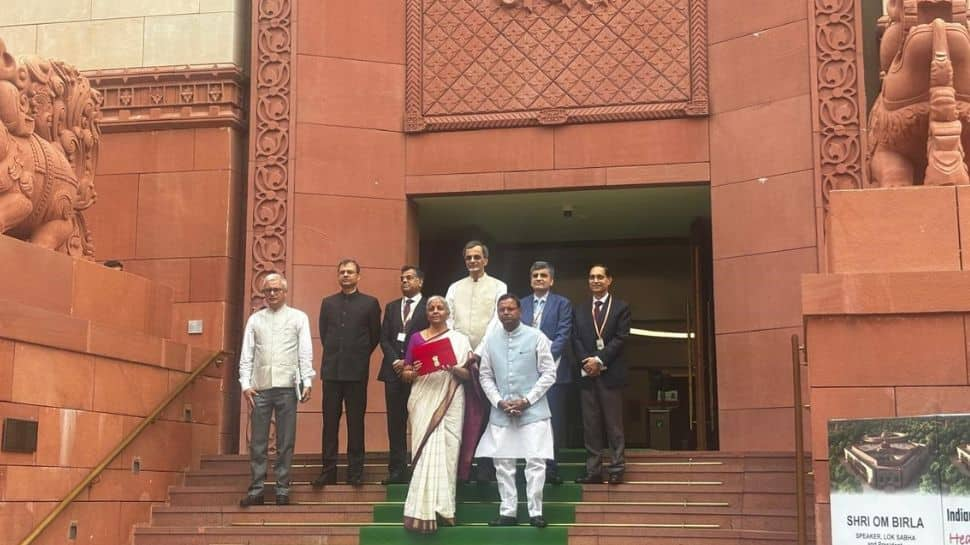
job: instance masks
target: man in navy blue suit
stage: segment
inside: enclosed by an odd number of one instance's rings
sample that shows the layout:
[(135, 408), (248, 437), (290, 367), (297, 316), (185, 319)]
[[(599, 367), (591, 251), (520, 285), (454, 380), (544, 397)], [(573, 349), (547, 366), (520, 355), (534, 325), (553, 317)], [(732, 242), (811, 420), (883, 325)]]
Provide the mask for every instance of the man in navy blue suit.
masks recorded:
[[(522, 322), (540, 329), (551, 342), (551, 352), (558, 366), (556, 381), (547, 394), (552, 420), (554, 443), (554, 455), (558, 458), (558, 451), (565, 438), (566, 395), (568, 386), (572, 381), (572, 364), (569, 360), (568, 350), (572, 326), (572, 305), (567, 298), (551, 292), (554, 281), (555, 270), (552, 265), (544, 261), (536, 261), (530, 268), (530, 284), (534, 293), (521, 299), (521, 318)], [(562, 483), (556, 460), (547, 460), (546, 475), (546, 482), (557, 485)]]

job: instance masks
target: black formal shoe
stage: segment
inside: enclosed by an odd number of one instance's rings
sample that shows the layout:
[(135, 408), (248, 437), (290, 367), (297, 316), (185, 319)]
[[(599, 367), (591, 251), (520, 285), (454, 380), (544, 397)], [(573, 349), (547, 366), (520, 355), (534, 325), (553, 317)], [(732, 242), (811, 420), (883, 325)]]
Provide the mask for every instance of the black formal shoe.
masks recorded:
[(239, 501), (239, 507), (247, 507), (255, 505), (264, 505), (264, 499), (263, 495), (247, 495)]
[(361, 476), (352, 476), (347, 479), (346, 483), (349, 485), (356, 487), (362, 486), (363, 482)]
[(408, 475), (402, 471), (389, 473), (389, 476), (381, 481), (381, 485), (400, 484), (407, 484), (409, 481)]
[(332, 484), (336, 484), (336, 474), (329, 474), (321, 473), (318, 477), (311, 482), (311, 486), (318, 489), (326, 485)]
[(513, 517), (501, 515), (499, 517), (488, 522), (488, 526), (517, 526), (517, 518)]
[(575, 479), (575, 483), (580, 484), (602, 484), (604, 479), (599, 475), (587, 474)]
[(539, 515), (540, 516), (530, 517), (529, 524), (534, 527), (539, 528), (543, 528), (547, 527), (548, 523), (543, 516)]
[(290, 504), (289, 495), (287, 494), (277, 494), (275, 500), (276, 505), (281, 506), (285, 506)]
[(563, 484), (563, 480), (558, 473), (546, 473), (545, 483), (557, 486)]
[(612, 485), (619, 484), (623, 483), (623, 473), (615, 473), (609, 475), (608, 479), (608, 483)]

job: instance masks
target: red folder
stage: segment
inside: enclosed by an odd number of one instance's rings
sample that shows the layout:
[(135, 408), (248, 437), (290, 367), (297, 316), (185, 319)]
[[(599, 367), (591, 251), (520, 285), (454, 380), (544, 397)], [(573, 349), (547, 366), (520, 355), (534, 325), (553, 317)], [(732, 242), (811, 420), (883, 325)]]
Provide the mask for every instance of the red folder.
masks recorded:
[(457, 363), (451, 342), (447, 337), (440, 340), (431, 342), (415, 347), (412, 352), (413, 363), (422, 362), (417, 375), (422, 376), (436, 371), (443, 370), (455, 366)]

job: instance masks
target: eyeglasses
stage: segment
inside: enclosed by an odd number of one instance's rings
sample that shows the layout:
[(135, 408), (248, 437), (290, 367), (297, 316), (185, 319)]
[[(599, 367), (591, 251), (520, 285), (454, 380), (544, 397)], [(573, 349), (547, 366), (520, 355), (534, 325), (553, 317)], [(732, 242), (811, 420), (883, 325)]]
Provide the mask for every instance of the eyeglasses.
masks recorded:
[(284, 292), (285, 290), (282, 288), (264, 288), (262, 291), (263, 294), (270, 295)]
[(483, 260), (485, 256), (479, 255), (468, 255), (464, 256), (464, 261), (474, 261)]
[(536, 273), (532, 273), (532, 278), (547, 278), (551, 276), (547, 273), (542, 272), (538, 272)]

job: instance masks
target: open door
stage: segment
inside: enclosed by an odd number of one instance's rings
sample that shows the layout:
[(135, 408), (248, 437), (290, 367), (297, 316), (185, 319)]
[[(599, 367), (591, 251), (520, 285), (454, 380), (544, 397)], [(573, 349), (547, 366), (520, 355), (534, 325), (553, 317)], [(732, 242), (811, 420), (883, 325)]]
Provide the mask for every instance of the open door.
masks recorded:
[(716, 383), (713, 315), (711, 226), (706, 218), (699, 218), (691, 226), (690, 248), (691, 260), (691, 287), (688, 303), (688, 337), (687, 344), (689, 403), (689, 423), (695, 439), (697, 450), (714, 450), (718, 449)]

